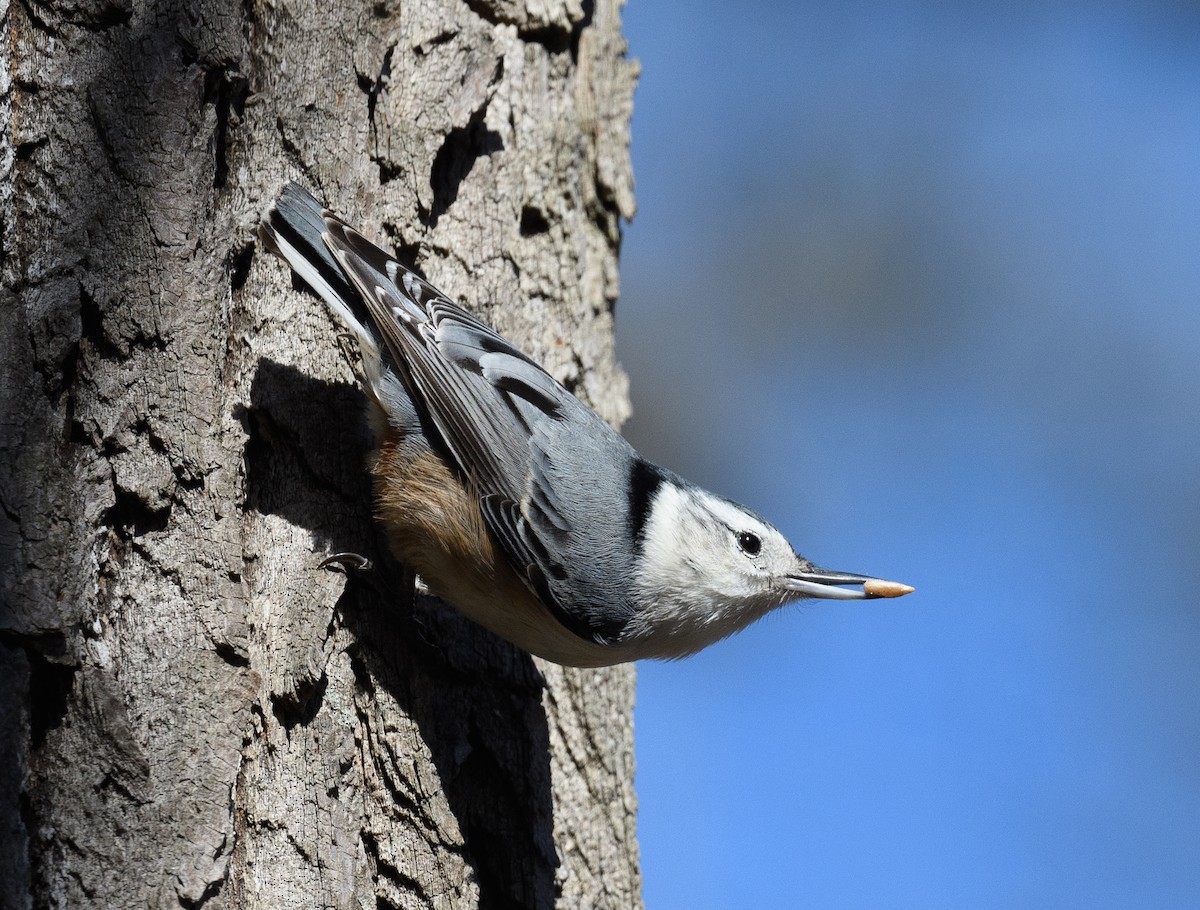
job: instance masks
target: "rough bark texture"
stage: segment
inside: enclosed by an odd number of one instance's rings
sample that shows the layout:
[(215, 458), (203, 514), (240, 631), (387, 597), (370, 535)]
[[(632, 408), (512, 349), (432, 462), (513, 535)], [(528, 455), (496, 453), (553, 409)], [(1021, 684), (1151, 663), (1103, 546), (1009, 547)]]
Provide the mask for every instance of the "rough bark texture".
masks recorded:
[[(352, 364), (320, 302), (292, 290), (283, 267), (256, 250), (252, 229), (286, 176), (301, 180), (523, 346), (614, 423), (626, 414), (625, 382), (614, 361), (611, 336), (620, 218), (633, 214), (627, 135), (635, 67), (625, 56), (617, 0), (349, 0), (335, 10), (319, 0), (23, 0), (0, 7), (4, 46), (0, 79), (3, 332), (0, 341), (0, 833), (0, 904), (60, 907), (639, 907), (629, 668), (576, 672), (538, 663), (428, 598), (409, 609), (396, 599), (400, 576), (373, 526), (364, 462), (368, 438)], [(334, 549), (372, 555), (378, 568), (352, 580), (314, 567)]]

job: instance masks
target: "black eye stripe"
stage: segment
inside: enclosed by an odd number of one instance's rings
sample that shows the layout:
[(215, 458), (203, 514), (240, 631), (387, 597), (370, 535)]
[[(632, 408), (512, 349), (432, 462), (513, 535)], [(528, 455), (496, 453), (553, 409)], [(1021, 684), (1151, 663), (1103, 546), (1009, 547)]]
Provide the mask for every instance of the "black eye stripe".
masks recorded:
[(760, 538), (751, 532), (743, 531), (737, 534), (737, 542), (742, 551), (748, 555), (753, 556), (757, 555), (761, 550), (762, 543)]

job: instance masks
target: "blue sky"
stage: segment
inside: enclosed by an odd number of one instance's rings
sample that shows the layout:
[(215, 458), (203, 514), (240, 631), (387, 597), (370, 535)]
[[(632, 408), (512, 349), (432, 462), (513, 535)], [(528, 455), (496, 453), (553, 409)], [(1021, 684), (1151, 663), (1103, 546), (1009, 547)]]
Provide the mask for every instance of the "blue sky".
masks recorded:
[(631, 439), (647, 455), (766, 514), (816, 563), (908, 581), (919, 590), (903, 601), (795, 605), (685, 663), (640, 665), (637, 728), (641, 842), (648, 908), (1200, 907), (1200, 9), (1184, 3), (691, 3), (631, 0), (625, 30), (644, 70), (635, 101), (633, 152), (640, 212), (624, 237), (617, 350), (632, 379)]

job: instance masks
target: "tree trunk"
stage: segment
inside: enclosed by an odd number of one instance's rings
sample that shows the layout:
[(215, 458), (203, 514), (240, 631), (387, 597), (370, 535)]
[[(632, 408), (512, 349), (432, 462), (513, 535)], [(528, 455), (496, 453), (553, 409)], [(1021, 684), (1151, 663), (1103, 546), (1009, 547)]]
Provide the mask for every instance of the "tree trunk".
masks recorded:
[[(633, 215), (627, 129), (636, 66), (625, 57), (617, 0), (350, 0), (334, 12), (318, 0), (21, 0), (3, 8), (1, 187), (4, 333), (0, 334), (0, 724), (0, 904), (17, 907), (640, 907), (633, 783), (632, 668), (573, 671), (535, 661), (427, 597), (410, 609), (371, 517), (363, 398), (335, 324), (314, 296), (295, 292), (284, 268), (255, 248), (254, 225), (287, 176), (298, 180), (508, 335), (614, 423), (626, 416), (625, 386), (611, 347), (621, 218)], [(376, 568), (351, 580), (316, 565), (336, 549), (372, 556)]]

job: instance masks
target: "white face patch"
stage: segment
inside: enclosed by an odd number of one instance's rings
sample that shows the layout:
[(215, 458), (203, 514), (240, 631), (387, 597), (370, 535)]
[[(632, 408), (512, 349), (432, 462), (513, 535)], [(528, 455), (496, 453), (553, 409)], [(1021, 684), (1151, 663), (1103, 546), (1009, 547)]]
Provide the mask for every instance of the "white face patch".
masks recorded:
[[(790, 546), (775, 529), (733, 503), (695, 488), (664, 482), (657, 491), (643, 533), (643, 543), (636, 585), (640, 598), (639, 613), (631, 625), (630, 637), (636, 637), (638, 629), (651, 630), (661, 644), (664, 636), (674, 639), (673, 647), (683, 656), (740, 629), (789, 598), (774, 579), (792, 568), (795, 558)], [(754, 554), (739, 545), (738, 535), (747, 532), (755, 536), (761, 545)]]
[(679, 561), (687, 552), (685, 535), (685, 529), (690, 526), (688, 497), (682, 489), (669, 482), (664, 482), (659, 486), (644, 528), (643, 556), (641, 570), (644, 575), (666, 582), (680, 573)]

